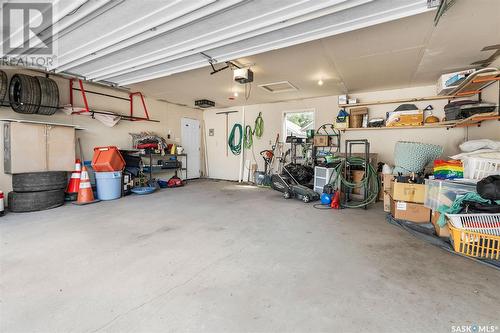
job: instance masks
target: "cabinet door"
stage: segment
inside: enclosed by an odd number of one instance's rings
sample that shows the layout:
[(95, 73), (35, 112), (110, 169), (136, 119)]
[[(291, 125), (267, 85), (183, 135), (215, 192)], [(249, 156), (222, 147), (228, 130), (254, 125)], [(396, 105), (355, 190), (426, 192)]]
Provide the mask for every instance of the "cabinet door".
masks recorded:
[[(10, 148), (10, 169), (10, 173), (42, 172), (47, 170), (46, 149), (46, 125), (19, 123), (13, 122), (8, 125), (10, 132), (9, 142)], [(8, 156), (4, 156), (4, 158), (8, 158)]]
[(48, 171), (71, 171), (74, 169), (75, 157), (75, 129), (70, 127), (54, 126), (47, 125), (47, 161)]

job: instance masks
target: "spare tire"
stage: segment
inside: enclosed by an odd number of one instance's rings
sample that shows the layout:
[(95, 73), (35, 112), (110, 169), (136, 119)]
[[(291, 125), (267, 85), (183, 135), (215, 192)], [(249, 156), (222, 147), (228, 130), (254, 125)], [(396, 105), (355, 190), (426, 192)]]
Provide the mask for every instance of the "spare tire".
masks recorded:
[(41, 96), (40, 101), (40, 106), (37, 112), (38, 114), (49, 115), (53, 115), (57, 111), (59, 104), (59, 90), (57, 85), (55, 81), (49, 78), (37, 76), (36, 79), (37, 79), (40, 87)]
[(55, 171), (51, 172), (41, 172), (29, 173), (13, 174), (12, 179), (12, 184), (14, 192), (32, 192), (52, 190), (59, 189), (65, 189), (67, 184), (67, 172), (63, 171)]
[(24, 114), (33, 114), (37, 112), (40, 105), (41, 94), (40, 91), (40, 85), (37, 79), (32, 76), (21, 74), (17, 74), (12, 77), (9, 87), (9, 99), (12, 109), (16, 112)]
[(64, 190), (49, 190), (51, 191), (29, 192), (9, 192), (8, 196), (8, 200), (9, 210), (13, 212), (27, 212), (36, 211), (54, 208), (60, 206), (64, 204)]
[(8, 88), (8, 80), (7, 76), (5, 72), (0, 70), (0, 104), (3, 106), (7, 92)]

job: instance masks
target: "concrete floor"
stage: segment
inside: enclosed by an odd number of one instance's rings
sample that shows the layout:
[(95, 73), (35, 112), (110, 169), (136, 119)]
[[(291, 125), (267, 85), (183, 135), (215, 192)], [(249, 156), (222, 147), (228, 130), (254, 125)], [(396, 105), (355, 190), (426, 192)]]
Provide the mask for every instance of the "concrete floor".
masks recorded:
[(367, 210), (321, 211), (295, 200), (284, 200), (277, 192), (225, 182), (195, 181), (183, 188), (164, 190), (148, 196), (129, 196), (120, 200), (80, 207), (69, 205), (49, 211), (8, 215), (0, 219), (1, 245), (1, 275), (0, 332), (180, 332), (451, 332), (454, 325), (500, 325), (500, 271), (449, 253), (415, 238), (406, 232), (387, 223), (380, 206)]

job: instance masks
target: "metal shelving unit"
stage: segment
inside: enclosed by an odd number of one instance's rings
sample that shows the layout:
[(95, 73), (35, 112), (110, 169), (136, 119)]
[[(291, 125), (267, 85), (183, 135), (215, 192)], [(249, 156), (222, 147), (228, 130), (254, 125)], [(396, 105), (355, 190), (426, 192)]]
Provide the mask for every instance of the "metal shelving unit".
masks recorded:
[[(149, 173), (149, 180), (151, 181), (153, 178), (153, 173), (165, 172), (169, 170), (176, 170), (176, 171), (180, 170), (185, 172), (185, 180), (189, 179), (188, 178), (187, 159), (187, 154), (183, 153), (184, 154), (170, 154), (150, 153), (142, 154), (138, 155), (142, 158), (145, 157), (149, 159), (149, 165), (148, 163)], [(173, 157), (171, 156), (180, 157), (185, 157), (185, 167), (182, 167), (182, 162), (178, 161), (179, 162), (178, 167), (174, 168), (166, 168), (153, 163), (154, 158), (161, 157)]]

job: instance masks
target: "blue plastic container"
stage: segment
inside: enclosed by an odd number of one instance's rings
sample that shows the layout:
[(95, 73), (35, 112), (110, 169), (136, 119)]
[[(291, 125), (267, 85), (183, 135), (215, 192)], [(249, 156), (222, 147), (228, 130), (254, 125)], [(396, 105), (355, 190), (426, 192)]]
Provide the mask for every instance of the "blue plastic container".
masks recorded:
[(122, 175), (122, 171), (115, 171), (113, 172), (95, 172), (96, 183), (97, 189), (97, 197), (101, 200), (112, 200), (117, 199), (121, 197)]

